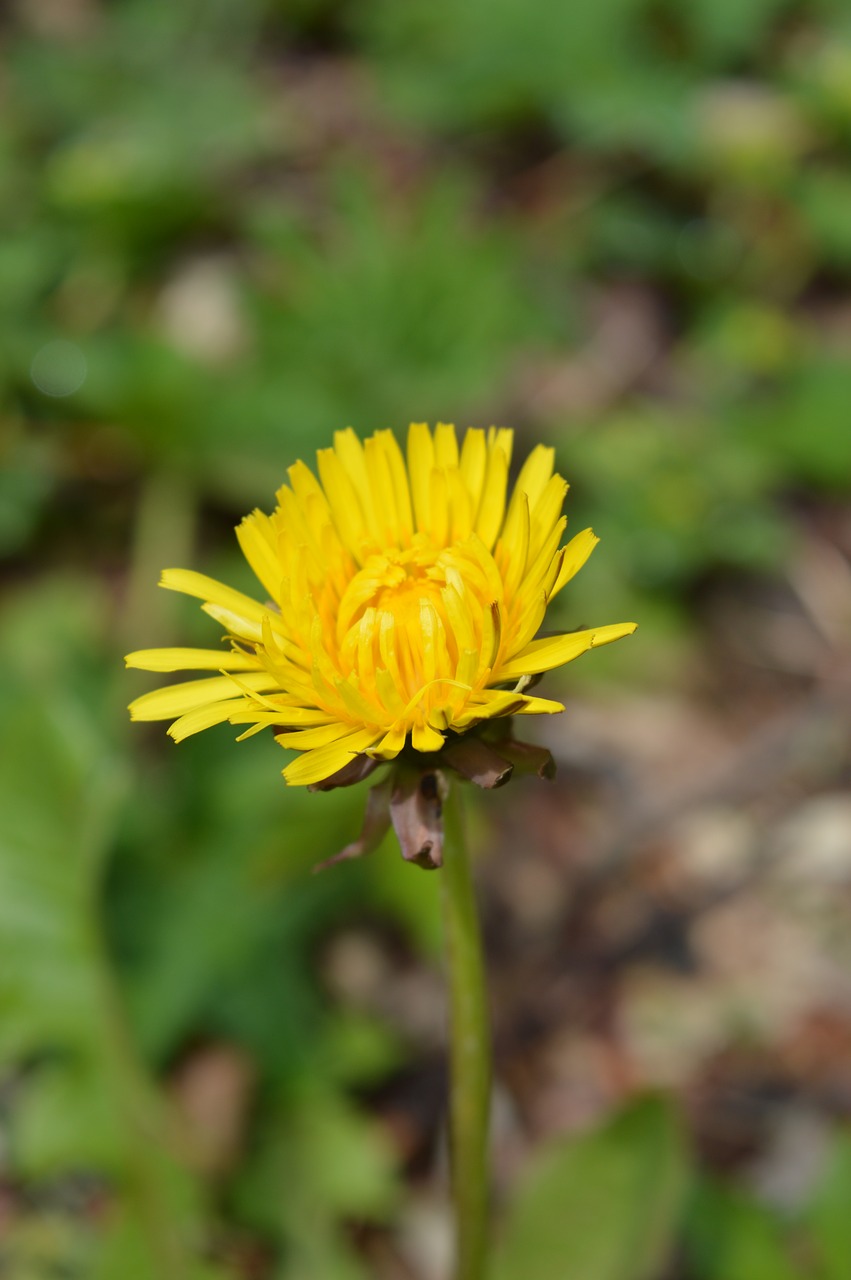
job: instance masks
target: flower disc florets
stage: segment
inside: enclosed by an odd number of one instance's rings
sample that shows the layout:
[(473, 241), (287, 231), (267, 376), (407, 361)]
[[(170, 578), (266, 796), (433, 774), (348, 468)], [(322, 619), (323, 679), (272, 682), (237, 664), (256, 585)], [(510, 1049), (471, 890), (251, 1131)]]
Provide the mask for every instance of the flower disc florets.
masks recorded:
[(130, 704), (134, 720), (174, 719), (169, 732), (176, 741), (223, 721), (249, 726), (242, 737), (273, 725), (278, 743), (301, 753), (282, 771), (290, 785), (319, 784), (360, 754), (388, 761), (404, 750), (430, 754), (492, 717), (562, 711), (562, 704), (526, 694), (528, 678), (634, 631), (634, 623), (618, 624), (535, 640), (549, 603), (587, 559), (598, 540), (588, 528), (561, 547), (566, 521), (561, 512), (568, 485), (553, 470), (554, 450), (538, 445), (526, 460), (507, 500), (512, 431), (468, 429), (459, 452), (454, 426), (414, 424), (408, 434), (407, 464), (391, 431), (379, 431), (362, 443), (351, 429), (336, 434), (334, 446), (317, 453), (318, 477), (301, 461), (290, 468), (271, 517), (257, 510), (236, 529), (242, 551), (269, 598), (265, 604), (191, 570), (164, 570), (161, 585), (202, 599), (203, 609), (226, 629), (229, 650), (158, 649), (129, 654), (127, 665), (154, 671), (201, 670), (220, 674), (156, 690)]

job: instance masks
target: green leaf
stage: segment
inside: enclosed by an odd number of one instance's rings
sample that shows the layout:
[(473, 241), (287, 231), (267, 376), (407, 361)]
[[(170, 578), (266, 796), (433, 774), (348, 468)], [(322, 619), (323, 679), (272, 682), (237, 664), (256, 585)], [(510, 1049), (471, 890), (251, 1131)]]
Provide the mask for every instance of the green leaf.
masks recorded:
[(689, 0), (688, 4), (677, 6), (679, 20), (683, 22), (702, 53), (714, 63), (723, 63), (755, 48), (765, 39), (767, 30), (782, 8), (788, 7), (787, 0)]
[(796, 201), (810, 230), (817, 240), (820, 251), (826, 261), (846, 274), (851, 268), (851, 220), (847, 214), (851, 203), (851, 177), (844, 166), (822, 166), (804, 174), (795, 195)]
[(848, 464), (848, 405), (851, 394), (851, 370), (846, 359), (829, 352), (818, 352), (802, 365), (792, 370), (777, 394), (754, 406), (743, 416), (742, 431), (744, 438), (761, 449), (787, 470), (790, 478), (838, 493), (847, 492), (851, 486), (851, 469)]
[[(4, 732), (0, 747), (0, 1009), (0, 1069), (29, 1067), (21, 1076), (7, 1130), (14, 1176), (35, 1182), (85, 1172), (112, 1186), (110, 1219), (98, 1236), (86, 1275), (120, 1276), (133, 1280), (164, 1274), (208, 1280), (209, 1272), (193, 1270), (188, 1241), (201, 1211), (202, 1196), (194, 1178), (167, 1154), (175, 1140), (166, 1110), (156, 1095), (127, 1033), (114, 974), (105, 950), (99, 906), (104, 868), (111, 854), (127, 785), (126, 769), (107, 728), (114, 723), (108, 696), (110, 678), (100, 664), (105, 601), (99, 592), (76, 580), (44, 586), (13, 601), (0, 644), (0, 659), (9, 678), (0, 691)], [(125, 1219), (135, 1225), (130, 1237), (113, 1236), (113, 1223)], [(108, 1260), (99, 1271), (101, 1242)]]
[(241, 1219), (285, 1247), (286, 1263), (280, 1273), (280, 1280), (367, 1280), (366, 1274), (340, 1228), (340, 1219), (385, 1222), (397, 1205), (398, 1189), (392, 1152), (385, 1133), (347, 1101), (327, 1088), (313, 1084), (302, 1087), (296, 1095), (281, 1097), (277, 1111), (267, 1117), (256, 1148), (235, 1185), (235, 1206)]
[(708, 1182), (699, 1188), (692, 1204), (688, 1232), (689, 1249), (696, 1273), (700, 1280), (804, 1280), (804, 1275), (792, 1262), (788, 1244), (780, 1223), (766, 1208), (741, 1193)]
[(645, 1098), (630, 1106), (597, 1131), (569, 1143), (560, 1143), (547, 1150), (521, 1187), (507, 1224), (495, 1274), (498, 1280), (611, 1280), (644, 1280), (655, 1275), (670, 1253), (688, 1179), (688, 1163), (678, 1118), (671, 1104), (661, 1098)]
[(838, 1137), (824, 1178), (817, 1190), (807, 1216), (820, 1262), (819, 1280), (847, 1280), (851, 1255), (851, 1134), (846, 1132)]

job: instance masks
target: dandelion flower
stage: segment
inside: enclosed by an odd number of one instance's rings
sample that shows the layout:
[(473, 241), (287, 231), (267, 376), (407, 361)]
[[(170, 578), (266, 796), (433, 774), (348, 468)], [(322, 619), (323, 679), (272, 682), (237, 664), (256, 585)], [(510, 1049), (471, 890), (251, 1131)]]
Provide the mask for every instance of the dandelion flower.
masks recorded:
[[(211, 674), (146, 693), (129, 706), (134, 720), (173, 720), (168, 732), (175, 742), (222, 722), (245, 727), (242, 738), (271, 725), (280, 744), (299, 753), (282, 772), (289, 785), (321, 785), (348, 768), (350, 781), (400, 754), (451, 752), (473, 728), (501, 717), (560, 712), (563, 704), (527, 693), (532, 678), (632, 632), (636, 624), (625, 623), (539, 637), (548, 605), (586, 561), (598, 540), (588, 528), (563, 545), (565, 482), (553, 469), (554, 450), (538, 445), (525, 460), (509, 497), (508, 480), (513, 434), (509, 429), (467, 430), (460, 448), (454, 426), (415, 424), (409, 430), (406, 461), (392, 431), (379, 431), (363, 442), (349, 429), (335, 434), (333, 447), (317, 451), (318, 477), (301, 460), (291, 467), (271, 516), (255, 510), (236, 529), (240, 547), (263, 589), (260, 601), (189, 569), (166, 569), (160, 585), (203, 600), (202, 609), (225, 629), (227, 649), (146, 649), (127, 655), (127, 665), (155, 672), (196, 671)], [(471, 777), (478, 766), (462, 749), (459, 767)]]

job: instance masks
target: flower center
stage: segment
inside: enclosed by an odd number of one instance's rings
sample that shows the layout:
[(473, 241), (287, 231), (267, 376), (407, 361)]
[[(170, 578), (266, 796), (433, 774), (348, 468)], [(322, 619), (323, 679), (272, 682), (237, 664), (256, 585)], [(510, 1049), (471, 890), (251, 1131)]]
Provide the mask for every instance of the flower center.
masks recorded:
[(369, 608), (392, 613), (397, 624), (404, 627), (419, 627), (421, 601), (427, 600), (442, 612), (441, 590), (446, 584), (445, 570), (438, 560), (441, 550), (425, 539), (417, 538), (413, 547), (371, 556), (349, 584), (341, 600), (337, 622), (338, 638), (341, 642), (352, 627), (358, 624)]
[(326, 628), (336, 630), (334, 664), (339, 675), (366, 699), (380, 689), (395, 716), (414, 714), (424, 722), (440, 722), (450, 703), (456, 710), (495, 666), (501, 641), (502, 582), (492, 558), (474, 537), (444, 546), (423, 534), (415, 535), (412, 546), (372, 554), (346, 585), (338, 604), (326, 614)]

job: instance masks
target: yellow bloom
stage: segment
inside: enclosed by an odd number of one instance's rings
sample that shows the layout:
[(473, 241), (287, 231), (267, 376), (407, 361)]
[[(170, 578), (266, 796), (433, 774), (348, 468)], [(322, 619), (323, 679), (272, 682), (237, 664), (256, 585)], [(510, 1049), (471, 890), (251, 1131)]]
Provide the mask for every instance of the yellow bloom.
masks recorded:
[(291, 467), (271, 517), (257, 510), (237, 527), (238, 543), (269, 599), (264, 604), (192, 570), (165, 569), (160, 585), (202, 599), (204, 610), (226, 629), (229, 650), (147, 649), (127, 655), (126, 665), (159, 672), (192, 670), (218, 673), (144, 694), (129, 706), (135, 720), (174, 719), (168, 731), (176, 741), (221, 722), (249, 726), (243, 738), (268, 725), (278, 728), (277, 741), (302, 753), (282, 771), (288, 783), (302, 786), (327, 779), (359, 753), (389, 761), (409, 742), (416, 752), (437, 752), (446, 741), (493, 716), (561, 712), (563, 705), (524, 693), (531, 677), (635, 631), (631, 622), (536, 639), (550, 601), (584, 564), (598, 540), (588, 528), (561, 547), (566, 521), (561, 512), (568, 485), (553, 469), (554, 450), (538, 445), (525, 461), (509, 500), (507, 483), (513, 435), (509, 429), (467, 430), (460, 452), (454, 426), (413, 424), (408, 435), (407, 464), (391, 431), (379, 431), (362, 443), (351, 429), (336, 433), (333, 447), (317, 451), (319, 479), (302, 461)]

